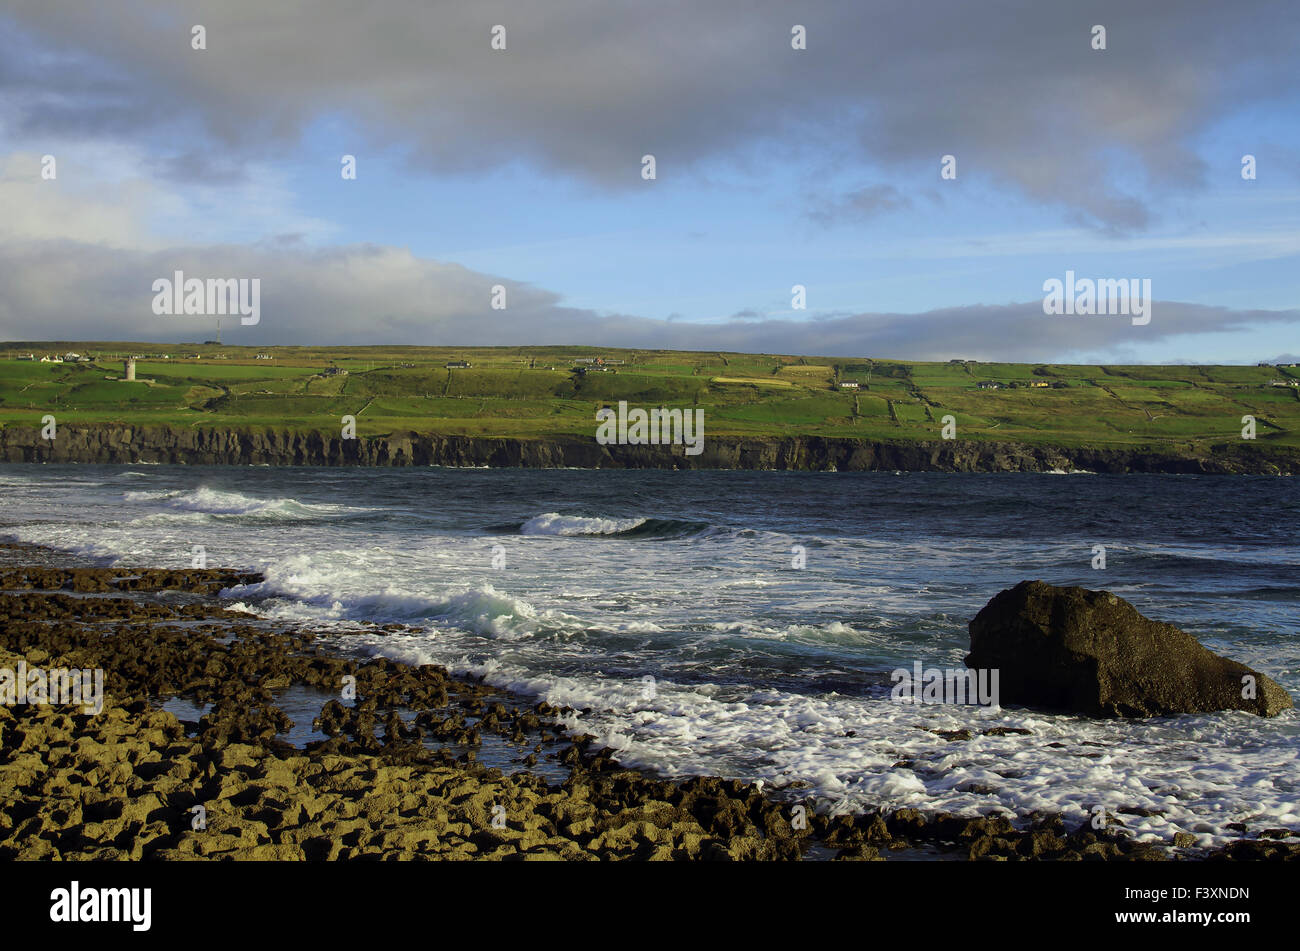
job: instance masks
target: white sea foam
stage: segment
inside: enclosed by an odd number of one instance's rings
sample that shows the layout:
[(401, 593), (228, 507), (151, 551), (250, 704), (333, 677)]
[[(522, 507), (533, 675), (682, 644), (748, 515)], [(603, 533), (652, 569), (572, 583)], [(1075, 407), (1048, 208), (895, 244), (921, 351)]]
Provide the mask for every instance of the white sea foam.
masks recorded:
[(368, 509), (336, 504), (306, 503), (290, 498), (263, 499), (239, 493), (201, 487), (190, 491), (147, 490), (126, 492), (123, 497), (129, 502), (158, 505), (168, 509), (213, 516), (242, 516), (274, 519), (293, 518), (328, 517), (367, 511)]
[[(660, 677), (649, 700), (639, 677), (555, 676), (497, 658), (471, 660), (458, 644), (439, 638), (390, 638), (368, 634), (346, 638), (354, 648), (410, 663), (441, 663), (458, 672), (483, 676), (489, 683), (591, 713), (568, 718), (570, 730), (595, 734), (598, 743), (614, 748), (622, 762), (676, 776), (711, 773), (762, 781), (771, 788), (797, 784), (799, 798), (811, 793), (832, 813), (908, 806), (968, 816), (1002, 814), (1021, 820), (1033, 811), (1059, 812), (1070, 823), (1084, 822), (1099, 803), (1112, 811), (1140, 838), (1169, 840), (1179, 831), (1193, 832), (1204, 846), (1223, 843), (1230, 821), (1300, 829), (1296, 792), (1297, 753), (1284, 739), (1296, 726), (1294, 713), (1266, 724), (1244, 713), (1155, 721), (1103, 721), (992, 708), (910, 704), (829, 694), (814, 697), (776, 690), (678, 684)], [(949, 742), (939, 731), (971, 730), (972, 740)], [(1029, 735), (984, 736), (993, 727), (1026, 729)], [(1125, 810), (1160, 811), (1161, 815), (1142, 816)], [(1264, 731), (1253, 739), (1242, 739), (1245, 730)]]
[(525, 522), (520, 530), (521, 534), (530, 535), (559, 535), (563, 536), (584, 535), (610, 535), (628, 531), (646, 523), (646, 518), (630, 518), (620, 519), (564, 515), (552, 512), (536, 516)]

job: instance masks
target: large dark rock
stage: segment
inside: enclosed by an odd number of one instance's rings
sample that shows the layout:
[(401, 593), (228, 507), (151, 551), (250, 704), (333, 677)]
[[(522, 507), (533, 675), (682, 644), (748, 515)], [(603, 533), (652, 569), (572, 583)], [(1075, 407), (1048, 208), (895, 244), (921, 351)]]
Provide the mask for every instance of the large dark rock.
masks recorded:
[[(1293, 706), (1290, 696), (1277, 682), (1235, 661), (1215, 655), (1188, 634), (1171, 625), (1145, 618), (1129, 603), (1111, 593), (1075, 587), (1059, 587), (1039, 581), (1025, 581), (995, 596), (969, 624), (971, 651), (964, 660), (969, 668), (1000, 670), (1000, 702), (1103, 716), (1147, 716), (1238, 709), (1269, 717)], [(1246, 698), (1246, 677), (1254, 677), (1254, 697)]]

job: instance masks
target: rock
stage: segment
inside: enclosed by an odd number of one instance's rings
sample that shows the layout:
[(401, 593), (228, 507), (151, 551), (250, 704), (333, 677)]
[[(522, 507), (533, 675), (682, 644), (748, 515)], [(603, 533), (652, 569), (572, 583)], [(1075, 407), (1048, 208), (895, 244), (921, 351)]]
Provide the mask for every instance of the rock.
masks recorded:
[(1008, 441), (968, 440), (894, 440), (792, 435), (711, 435), (701, 455), (664, 454), (661, 447), (599, 444), (593, 436), (557, 434), (533, 438), (403, 432), (344, 440), (338, 434), (270, 427), (247, 430), (224, 427), (107, 424), (61, 427), (57, 442), (44, 441), (39, 427), (15, 425), (0, 428), (0, 462), (73, 462), (99, 464), (149, 462), (198, 465), (449, 466), (455, 467), (749, 469), (837, 471), (892, 470), (970, 472), (1046, 471), (1064, 468), (1110, 473), (1131, 472), (1292, 474), (1300, 470), (1300, 451), (1293, 447), (1225, 444), (1206, 451), (1186, 449), (1055, 447)]
[[(1171, 625), (1145, 618), (1132, 605), (1110, 593), (1075, 587), (1058, 587), (1039, 581), (1026, 581), (995, 596), (969, 624), (971, 651), (964, 660), (969, 668), (999, 670), (999, 701), (1102, 717), (1163, 715), (1238, 709), (1269, 717), (1294, 706), (1288, 693), (1273, 680), (1237, 662), (1212, 653), (1190, 635)], [(1244, 697), (1246, 677), (1254, 678), (1254, 697)]]

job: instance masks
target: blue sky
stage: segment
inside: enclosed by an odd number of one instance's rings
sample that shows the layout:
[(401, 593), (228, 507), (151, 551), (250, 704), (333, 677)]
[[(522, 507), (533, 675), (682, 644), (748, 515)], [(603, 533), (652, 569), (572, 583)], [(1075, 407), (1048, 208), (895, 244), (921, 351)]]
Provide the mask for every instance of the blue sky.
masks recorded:
[[(1300, 31), (1296, 8), (1261, 1), (1224, 12), (1179, 3), (1062, 5), (880, 4), (867, 15), (850, 3), (770, 4), (662, 5), (653, 19), (623, 3), (592, 15), (580, 4), (482, 6), (377, 3), (362, 13), (334, 4), (118, 4), (92, 15), (79, 3), (11, 1), (0, 11), (0, 181), (0, 276), (12, 290), (0, 307), (0, 336), (11, 339), (193, 339), (202, 334), (147, 313), (135, 288), (187, 261), (192, 273), (261, 276), (268, 310), (242, 343), (583, 343), (711, 347), (905, 358), (1247, 362), (1300, 353), (1300, 87), (1292, 59)], [(1156, 303), (1150, 327), (1041, 316), (1042, 283), (1071, 270), (1084, 277), (1150, 279)], [(512, 292), (506, 313), (487, 310), (487, 288), (500, 281)], [(511, 31), (506, 51), (490, 51), (488, 29), (500, 21)], [(808, 50), (789, 49), (790, 22), (808, 23)], [(188, 23), (206, 23), (207, 50), (191, 49)], [(1107, 50), (1090, 48), (1091, 23), (1107, 24)], [(59, 158), (57, 181), (39, 180), (43, 155)], [(957, 180), (940, 179), (941, 155), (957, 156)], [(657, 180), (641, 180), (641, 154), (656, 155)], [(357, 156), (356, 181), (339, 177), (341, 155)], [(807, 286), (807, 310), (791, 310), (793, 284)], [(1257, 179), (1240, 174), (1245, 153), (1256, 156)]]

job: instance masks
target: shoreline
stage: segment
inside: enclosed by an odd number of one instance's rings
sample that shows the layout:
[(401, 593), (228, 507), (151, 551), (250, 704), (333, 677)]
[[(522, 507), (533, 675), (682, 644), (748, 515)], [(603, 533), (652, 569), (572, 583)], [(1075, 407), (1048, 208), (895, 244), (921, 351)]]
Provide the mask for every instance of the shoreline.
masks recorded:
[[(1019, 825), (1003, 817), (969, 818), (904, 809), (833, 818), (815, 813), (815, 803), (765, 793), (752, 784), (715, 777), (668, 779), (621, 766), (589, 736), (568, 736), (558, 710), (431, 665), (413, 667), (379, 657), (363, 661), (316, 648), (312, 633), (229, 610), (216, 599), (222, 588), (261, 576), (217, 569), (115, 569), (39, 546), (0, 542), (0, 666), (104, 668), (105, 699), (99, 715), (51, 705), (0, 705), (0, 857), (26, 859), (417, 859), (604, 860), (987, 859), (1123, 860), (1300, 858), (1300, 841), (1243, 837), (1209, 854), (1135, 841), (1121, 826), (1067, 829), (1059, 816), (1039, 816)], [(320, 704), (311, 727), (323, 738), (290, 744), (285, 696)], [(181, 701), (203, 711), (196, 719), (180, 718), (160, 706)], [(356, 700), (341, 703), (339, 685), (355, 677)], [(200, 805), (205, 828), (194, 827)]]
[(1201, 447), (1165, 448), (1069, 447), (977, 440), (890, 441), (878, 439), (811, 436), (707, 436), (699, 455), (686, 455), (684, 446), (599, 445), (594, 436), (494, 437), (398, 432), (347, 439), (327, 433), (272, 428), (228, 428), (196, 429), (165, 426), (109, 425), (59, 428), (55, 440), (44, 440), (38, 427), (0, 427), (0, 463), (154, 464), (214, 465), (547, 468), (723, 469), (814, 471), (1053, 472), (1294, 475), (1300, 472), (1300, 449), (1237, 440)]

